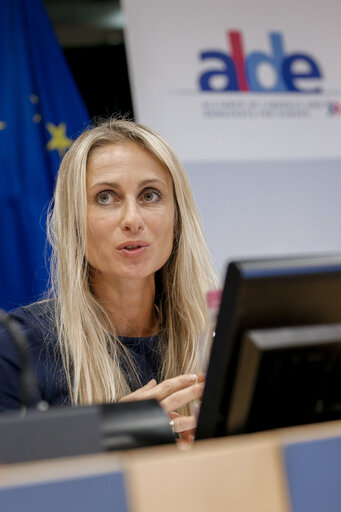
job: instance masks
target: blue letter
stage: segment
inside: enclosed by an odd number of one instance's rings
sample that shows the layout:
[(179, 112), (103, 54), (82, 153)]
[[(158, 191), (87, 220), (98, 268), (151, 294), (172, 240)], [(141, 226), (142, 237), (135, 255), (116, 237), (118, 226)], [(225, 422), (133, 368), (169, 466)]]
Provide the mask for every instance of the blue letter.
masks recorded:
[[(281, 68), (283, 57), (283, 52), (282, 37), (280, 33), (270, 33), (270, 42), (272, 46), (273, 56), (269, 56), (262, 52), (256, 52), (252, 53), (247, 56), (245, 65), (249, 87), (249, 91), (255, 92), (253, 91), (279, 92), (286, 90), (281, 75)], [(257, 69), (258, 65), (265, 62), (274, 68), (277, 78), (276, 82), (271, 88), (263, 87), (257, 77)]]
[[(220, 70), (215, 70), (204, 72), (200, 77), (200, 88), (204, 91), (218, 92), (227, 91), (238, 91), (238, 86), (236, 72), (234, 62), (230, 56), (222, 52), (216, 51), (209, 51), (200, 53), (200, 57), (202, 60), (215, 58), (220, 60), (223, 64), (224, 68)], [(216, 88), (210, 84), (213, 77), (218, 75), (222, 75), (226, 77), (226, 85), (220, 88)]]
[[(302, 78), (300, 79), (320, 78), (322, 76), (318, 67), (315, 61), (310, 57), (306, 55), (302, 54), (293, 54), (285, 59), (283, 63), (283, 77), (288, 90), (292, 91), (313, 93), (317, 93), (321, 91), (321, 88), (303, 89), (299, 89), (295, 84), (296, 79)], [(292, 68), (295, 61), (305, 61), (308, 65), (308, 69), (306, 73), (295, 73)]]

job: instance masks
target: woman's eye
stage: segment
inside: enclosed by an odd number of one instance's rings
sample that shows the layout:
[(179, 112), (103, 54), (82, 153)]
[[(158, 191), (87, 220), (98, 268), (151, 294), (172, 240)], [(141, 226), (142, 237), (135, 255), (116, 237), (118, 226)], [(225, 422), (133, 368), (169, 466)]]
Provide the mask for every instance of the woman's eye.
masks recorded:
[(110, 204), (114, 200), (112, 192), (108, 191), (104, 191), (97, 194), (96, 199), (98, 203), (103, 205)]
[(160, 193), (156, 190), (147, 190), (142, 193), (142, 197), (145, 202), (150, 203), (159, 201), (161, 198), (161, 197)]

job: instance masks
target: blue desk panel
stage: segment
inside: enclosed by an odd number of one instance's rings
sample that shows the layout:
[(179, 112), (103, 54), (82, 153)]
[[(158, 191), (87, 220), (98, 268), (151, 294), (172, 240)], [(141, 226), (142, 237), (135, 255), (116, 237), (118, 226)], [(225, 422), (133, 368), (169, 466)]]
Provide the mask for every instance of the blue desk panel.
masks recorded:
[(124, 481), (122, 473), (117, 472), (80, 477), (21, 486), (16, 486), (0, 489), (0, 512), (99, 512), (128, 512)]
[(306, 442), (294, 443), (284, 447), (284, 455), (291, 502), (293, 512), (341, 512), (341, 437), (335, 438), (323, 439)]

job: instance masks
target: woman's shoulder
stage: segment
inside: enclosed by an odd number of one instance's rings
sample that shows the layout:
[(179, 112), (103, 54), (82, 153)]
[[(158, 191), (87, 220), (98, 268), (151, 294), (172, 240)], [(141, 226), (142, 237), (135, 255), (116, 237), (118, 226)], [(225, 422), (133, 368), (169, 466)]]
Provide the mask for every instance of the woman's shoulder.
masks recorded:
[[(28, 339), (29, 344), (38, 345), (48, 340), (52, 341), (56, 338), (55, 315), (55, 299), (48, 299), (17, 308), (9, 313), (12, 319), (16, 321)], [(0, 327), (0, 335), (4, 335), (3, 329), (2, 331)]]
[(54, 317), (55, 309), (55, 300), (46, 300), (17, 308), (10, 313), (11, 318), (15, 320), (25, 337), (27, 351), (23, 358), (22, 344), (19, 351), (17, 342), (9, 331), (4, 325), (0, 326), (0, 411), (18, 408), (20, 404), (20, 382), (23, 365), (29, 361), (29, 365), (33, 370), (36, 377), (41, 399), (55, 405), (63, 403), (67, 398), (67, 390), (58, 353), (57, 335)]
[(55, 299), (48, 299), (36, 302), (27, 305), (21, 306), (9, 312), (12, 318), (16, 318), (20, 321), (28, 321), (32, 319), (38, 318), (43, 319), (49, 317), (54, 313), (55, 307)]
[(27, 305), (19, 307), (9, 312), (10, 316), (24, 327), (36, 326), (40, 325), (41, 326), (54, 324), (55, 320), (55, 299), (47, 299)]

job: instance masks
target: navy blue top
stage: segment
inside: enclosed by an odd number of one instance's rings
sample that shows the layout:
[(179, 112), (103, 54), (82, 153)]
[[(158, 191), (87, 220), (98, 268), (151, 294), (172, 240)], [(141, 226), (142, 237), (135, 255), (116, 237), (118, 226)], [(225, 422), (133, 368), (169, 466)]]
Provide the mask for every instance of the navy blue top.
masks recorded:
[[(65, 375), (58, 348), (56, 332), (53, 316), (53, 299), (19, 308), (10, 314), (18, 322), (25, 333), (28, 343), (32, 367), (37, 380), (39, 391), (39, 398), (54, 406), (70, 404)], [(0, 325), (0, 411), (20, 408), (20, 378), (21, 362), (20, 355), (10, 335), (4, 327)], [(158, 378), (159, 359), (158, 352), (159, 336), (139, 338), (120, 337), (120, 339), (129, 350), (133, 357), (142, 386), (153, 378)], [(129, 374), (126, 378), (134, 391), (135, 386), (129, 381)]]

